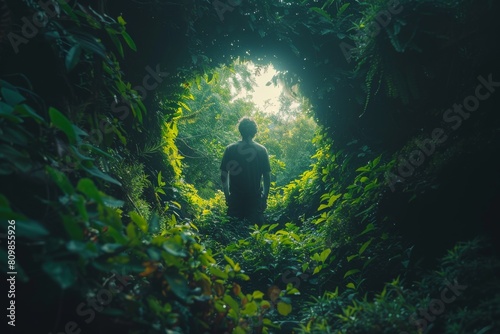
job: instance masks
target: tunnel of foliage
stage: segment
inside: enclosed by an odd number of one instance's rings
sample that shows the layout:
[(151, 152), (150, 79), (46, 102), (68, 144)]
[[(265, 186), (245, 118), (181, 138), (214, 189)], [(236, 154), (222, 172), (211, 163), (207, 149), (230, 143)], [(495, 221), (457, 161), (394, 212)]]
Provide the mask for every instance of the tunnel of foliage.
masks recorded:
[[(1, 271), (16, 271), (14, 317), (7, 318), (13, 332), (98, 333), (495, 333), (500, 329), (499, 178), (500, 119), (497, 115), (500, 95), (498, 0), (304, 0), (300, 1), (242, 0), (144, 0), (138, 1), (31, 0), (0, 0), (0, 161)], [(233, 129), (221, 129), (216, 117), (229, 124), (252, 112), (253, 106), (242, 100), (228, 101), (227, 78), (248, 60), (260, 67), (271, 64), (279, 71), (274, 81), (284, 83), (291, 98), (304, 101), (302, 129), (271, 146), (275, 176), (264, 226), (229, 220), (217, 181), (217, 162), (224, 146), (237, 137)], [(320, 125), (312, 140), (300, 141), (309, 121)], [(265, 130), (279, 121), (257, 114)], [(302, 161), (297, 170), (284, 160), (290, 161)], [(310, 151), (310, 157), (290, 155)], [(200, 151), (204, 160), (192, 160)], [(204, 139), (191, 139), (199, 132)]]

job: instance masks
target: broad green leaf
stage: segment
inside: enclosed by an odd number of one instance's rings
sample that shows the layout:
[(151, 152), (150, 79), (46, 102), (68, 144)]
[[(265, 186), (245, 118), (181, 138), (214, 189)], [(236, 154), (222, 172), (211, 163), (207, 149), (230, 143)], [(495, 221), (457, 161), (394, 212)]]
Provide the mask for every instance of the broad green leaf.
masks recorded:
[(70, 194), (70, 195), (75, 193), (75, 189), (74, 188), (65, 174), (49, 166), (46, 166), (46, 170), (49, 175), (52, 179), (62, 191), (66, 194)]
[(355, 254), (347, 257), (347, 261), (349, 262), (355, 258), (359, 256), (359, 254)]
[(64, 290), (70, 287), (76, 283), (77, 276), (76, 275), (76, 270), (73, 262), (57, 262), (51, 261), (43, 263), (42, 267), (46, 274), (60, 285), (60, 287)]
[(122, 36), (127, 44), (133, 51), (137, 51), (137, 48), (135, 43), (129, 34), (124, 30), (122, 32)]
[(373, 240), (373, 238), (369, 240), (363, 244), (359, 251), (359, 255), (361, 255), (367, 248), (371, 243)]
[(72, 70), (77, 65), (80, 60), (82, 48), (79, 44), (76, 44), (69, 50), (66, 56), (65, 63), (66, 68), (68, 72)]
[(237, 326), (233, 329), (232, 334), (245, 334), (247, 333), (241, 326)]
[(338, 16), (342, 15), (345, 10), (350, 6), (350, 3), (346, 3), (340, 7), (337, 13), (337, 17)]
[(52, 107), (49, 108), (49, 113), (50, 119), (53, 125), (57, 128), (65, 133), (69, 140), (71, 144), (75, 144), (76, 142), (76, 133), (73, 127), (73, 125), (66, 116), (64, 116), (61, 112), (56, 109)]
[(3, 97), (8, 104), (12, 106), (15, 106), (25, 101), (26, 99), (21, 94), (14, 90), (8, 88), (2, 87), (0, 91)]
[(99, 178), (100, 178), (105, 181), (121, 186), (121, 183), (107, 174), (106, 174), (101, 171), (95, 166), (93, 166), (90, 168), (83, 166), (81, 168), (90, 174)]
[(278, 313), (281, 315), (286, 316), (292, 311), (292, 307), (291, 305), (286, 303), (282, 301), (280, 301), (279, 303), (278, 301), (277, 307)]
[(313, 276), (314, 275), (320, 272), (322, 268), (322, 267), (323, 266), (319, 265), (317, 266), (316, 266), (313, 272)]
[(28, 116), (32, 118), (38, 123), (45, 123), (45, 121), (40, 115), (36, 113), (36, 111), (29, 106), (25, 104), (20, 104), (15, 107), (15, 110), (20, 114), (24, 116)]
[(371, 223), (367, 225), (365, 229), (361, 234), (360, 232), (360, 236), (365, 234), (375, 229), (375, 225), (372, 223)]
[(209, 272), (213, 275), (220, 278), (225, 279), (229, 278), (228, 277), (228, 274), (217, 267), (216, 266), (212, 266), (210, 267), (209, 268)]
[(320, 260), (321, 262), (325, 262), (331, 252), (331, 249), (326, 249), (321, 253), (320, 258)]
[(346, 286), (347, 288), (354, 289), (356, 288), (354, 283), (350, 282), (352, 283), (348, 283)]
[(78, 223), (73, 216), (68, 216), (66, 215), (62, 217), (62, 219), (64, 228), (72, 240), (83, 240), (84, 238), (84, 234), (82, 228)]
[(169, 274), (165, 275), (167, 281), (175, 295), (176, 295), (183, 300), (186, 301), (190, 299), (191, 291), (189, 288), (186, 278), (181, 275), (177, 273), (175, 274)]
[(122, 16), (118, 16), (117, 20), (120, 25), (125, 26), (127, 23)]
[(135, 225), (133, 224), (128, 224), (126, 228), (126, 232), (129, 239), (133, 240), (137, 239), (137, 234), (135, 229)]
[(329, 21), (332, 21), (332, 19), (330, 15), (324, 10), (318, 7), (313, 7), (309, 9), (319, 14), (325, 18)]
[(257, 290), (253, 292), (252, 297), (257, 300), (259, 300), (263, 298), (264, 297), (264, 293), (260, 291)]
[(364, 166), (362, 167), (361, 167), (355, 170), (358, 172), (369, 172), (370, 170), (368, 167)]
[(103, 203), (103, 199), (101, 194), (96, 186), (92, 180), (88, 178), (83, 178), (78, 182), (77, 189), (78, 190), (89, 198), (97, 202), (102, 204)]
[(136, 212), (134, 211), (132, 211), (128, 213), (133, 222), (145, 233), (147, 233), (149, 227), (147, 222), (146, 219)]
[(337, 194), (339, 195), (335, 195), (331, 196), (328, 202), (328, 206), (330, 207), (343, 195), (341, 194)]
[(49, 231), (45, 227), (39, 223), (35, 221), (29, 220), (16, 220), (16, 237), (25, 237), (31, 239), (36, 239), (44, 237), (49, 235)]
[(258, 310), (258, 306), (256, 302), (254, 301), (247, 303), (244, 308), (241, 312), (244, 315), (255, 315)]
[(361, 271), (358, 269), (353, 269), (348, 271), (347, 271), (345, 275), (344, 274), (344, 278), (346, 278), (350, 276), (359, 272)]
[(114, 43), (118, 51), (118, 52), (122, 58), (124, 57), (124, 53), (123, 46), (120, 41), (116, 35), (119, 33), (115, 30), (110, 28), (106, 28), (106, 30), (113, 43)]
[(227, 295), (225, 295), (223, 299), (226, 304), (230, 306), (230, 308), (234, 310), (237, 313), (239, 313), (240, 309), (238, 304), (231, 296)]
[(183, 248), (181, 244), (175, 241), (171, 239), (165, 241), (162, 246), (168, 253), (177, 257), (185, 257), (188, 255), (184, 249)]

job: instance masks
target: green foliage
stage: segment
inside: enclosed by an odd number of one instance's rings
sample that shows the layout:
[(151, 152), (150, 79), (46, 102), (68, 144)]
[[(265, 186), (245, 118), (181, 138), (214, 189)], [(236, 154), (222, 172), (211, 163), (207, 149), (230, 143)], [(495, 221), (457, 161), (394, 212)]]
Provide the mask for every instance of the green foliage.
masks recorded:
[[(297, 329), (297, 333), (322, 333), (326, 332), (353, 333), (391, 333), (404, 331), (410, 333), (422, 333), (426, 328), (445, 333), (465, 333), (474, 329), (486, 332), (498, 326), (497, 316), (498, 308), (490, 308), (499, 303), (498, 286), (495, 282), (484, 283), (489, 275), (499, 269), (500, 262), (491, 256), (483, 253), (489, 248), (484, 246), (484, 240), (477, 239), (470, 242), (457, 244), (448, 254), (441, 259), (438, 270), (424, 274), (416, 284), (405, 284), (399, 277), (384, 285), (382, 291), (371, 296), (362, 296), (347, 290), (340, 294), (338, 289), (334, 292), (325, 292), (321, 298), (313, 298), (308, 307), (308, 314), (304, 315), (304, 324)], [(442, 301), (444, 311), (433, 312), (434, 308), (431, 298)], [(478, 294), (487, 296), (477, 298)], [(423, 314), (430, 314), (426, 318)]]

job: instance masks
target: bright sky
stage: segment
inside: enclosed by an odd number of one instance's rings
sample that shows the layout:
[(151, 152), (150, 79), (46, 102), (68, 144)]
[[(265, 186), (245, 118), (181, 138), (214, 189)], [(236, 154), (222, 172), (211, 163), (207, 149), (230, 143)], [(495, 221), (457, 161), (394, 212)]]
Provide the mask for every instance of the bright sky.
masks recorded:
[[(252, 73), (254, 73), (254, 79), (257, 84), (253, 87), (254, 91), (251, 92), (244, 90), (233, 99), (248, 97), (250, 95), (252, 103), (253, 101), (259, 109), (265, 112), (272, 113), (276, 113), (279, 111), (280, 107), (279, 97), (283, 89), (282, 85), (278, 81), (278, 85), (271, 84), (267, 86), (266, 85), (273, 77), (277, 72), (271, 64), (261, 69), (259, 75), (256, 75), (256, 66), (250, 62), (247, 66)], [(294, 103), (293, 106), (298, 107), (299, 103)]]

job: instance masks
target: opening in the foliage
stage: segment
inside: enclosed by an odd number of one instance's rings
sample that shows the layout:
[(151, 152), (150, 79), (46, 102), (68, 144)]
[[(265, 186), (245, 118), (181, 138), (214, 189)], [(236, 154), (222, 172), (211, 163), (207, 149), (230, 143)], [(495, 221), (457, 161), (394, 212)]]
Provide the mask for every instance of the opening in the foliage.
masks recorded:
[(277, 187), (285, 185), (298, 176), (309, 167), (315, 147), (312, 141), (318, 126), (311, 116), (310, 107), (306, 100), (299, 95), (296, 87), (286, 87), (280, 79), (282, 73), (277, 72), (272, 65), (257, 65), (251, 62), (236, 62), (231, 65), (217, 68), (210, 77), (198, 78), (189, 83), (190, 95), (184, 102), (184, 113), (178, 121), (179, 132), (177, 143), (179, 150), (183, 157), (183, 174), (186, 182), (193, 184), (198, 190), (200, 196), (206, 199), (213, 197), (220, 187), (220, 161), (225, 147), (240, 138), (236, 125), (242, 116), (252, 117), (258, 124), (258, 132), (255, 140), (267, 147), (270, 157), (273, 185)]

